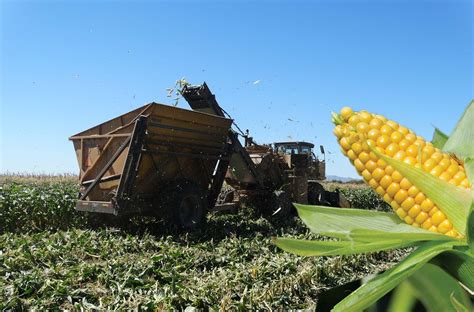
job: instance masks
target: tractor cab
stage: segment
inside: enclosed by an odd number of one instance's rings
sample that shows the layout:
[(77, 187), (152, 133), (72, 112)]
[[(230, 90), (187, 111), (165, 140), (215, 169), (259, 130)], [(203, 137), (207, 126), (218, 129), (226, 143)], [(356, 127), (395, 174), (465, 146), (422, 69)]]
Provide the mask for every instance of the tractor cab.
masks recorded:
[(320, 144), (320, 151), (324, 158), (322, 161), (313, 153), (314, 144), (309, 142), (299, 141), (294, 142), (280, 142), (274, 143), (274, 149), (277, 154), (284, 155), (290, 155), (291, 158), (295, 160), (297, 159), (301, 160), (304, 159), (308, 161), (310, 179), (317, 180), (325, 180), (325, 155), (324, 147)]
[(314, 155), (312, 149), (314, 148), (314, 144), (307, 142), (277, 142), (279, 143), (274, 143), (274, 147), (276, 152), (280, 154), (295, 155), (304, 154), (309, 155), (313, 157)]

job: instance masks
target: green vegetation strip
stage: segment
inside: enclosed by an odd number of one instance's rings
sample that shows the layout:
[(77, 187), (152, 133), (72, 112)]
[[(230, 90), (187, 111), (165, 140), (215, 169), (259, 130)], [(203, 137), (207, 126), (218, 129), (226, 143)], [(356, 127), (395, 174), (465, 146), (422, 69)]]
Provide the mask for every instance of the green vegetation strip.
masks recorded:
[[(73, 181), (43, 181), (39, 183), (27, 181), (6, 181), (0, 187), (0, 228), (3, 233), (0, 237), (0, 310), (53, 309), (86, 310), (106, 308), (124, 310), (140, 308), (144, 310), (165, 309), (183, 309), (187, 307), (240, 309), (310, 308), (314, 306), (321, 291), (390, 267), (405, 255), (405, 251), (391, 251), (355, 256), (314, 258), (297, 256), (281, 251), (270, 242), (273, 235), (305, 239), (325, 239), (310, 233), (298, 218), (282, 221), (263, 217), (250, 208), (243, 209), (236, 215), (210, 215), (206, 228), (190, 234), (176, 233), (154, 220), (134, 220), (130, 226), (118, 229), (93, 227), (94, 217), (77, 213), (73, 210), (77, 187)], [(351, 193), (356, 199), (372, 195), (355, 196), (366, 189), (343, 190)]]

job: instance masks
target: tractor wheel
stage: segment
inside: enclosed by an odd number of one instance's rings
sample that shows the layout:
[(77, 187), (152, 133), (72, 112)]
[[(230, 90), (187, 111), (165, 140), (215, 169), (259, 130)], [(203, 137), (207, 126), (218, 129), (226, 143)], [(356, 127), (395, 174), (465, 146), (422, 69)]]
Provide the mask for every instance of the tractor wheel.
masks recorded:
[(329, 204), (323, 201), (323, 197), (325, 190), (323, 186), (319, 183), (315, 181), (309, 181), (308, 184), (308, 203), (311, 205), (327, 205)]

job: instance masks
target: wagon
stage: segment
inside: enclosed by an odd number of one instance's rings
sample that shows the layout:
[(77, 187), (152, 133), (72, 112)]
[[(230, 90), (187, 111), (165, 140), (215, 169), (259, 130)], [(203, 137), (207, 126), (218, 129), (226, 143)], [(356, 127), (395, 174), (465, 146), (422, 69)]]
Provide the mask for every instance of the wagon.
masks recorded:
[(151, 103), (72, 136), (69, 138), (73, 142), (80, 171), (80, 193), (75, 210), (117, 215), (140, 214), (150, 214), (172, 218), (183, 228), (192, 228), (200, 225), (205, 217), (206, 210), (214, 205), (222, 186), (233, 148), (231, 127), (232, 119), (155, 103)]

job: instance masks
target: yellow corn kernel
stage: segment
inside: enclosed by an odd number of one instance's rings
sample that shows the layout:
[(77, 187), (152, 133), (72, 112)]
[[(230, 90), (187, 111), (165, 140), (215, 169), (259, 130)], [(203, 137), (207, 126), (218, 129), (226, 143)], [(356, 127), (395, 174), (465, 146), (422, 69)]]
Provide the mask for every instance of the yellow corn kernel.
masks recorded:
[(451, 222), (447, 219), (446, 219), (440, 223), (437, 228), (438, 232), (444, 234), (452, 229), (453, 226), (452, 226)]
[(362, 151), (362, 145), (358, 142), (356, 142), (351, 145), (351, 149), (359, 156)]
[(440, 210), (435, 206), (428, 212), (430, 216), (431, 217)]
[(386, 148), (385, 150), (385, 154), (391, 157), (392, 157), (399, 151), (399, 147), (398, 144), (394, 143), (390, 143)]
[(364, 169), (361, 174), (363, 178), (367, 181), (369, 181), (372, 177), (370, 172), (366, 169)]
[(366, 169), (370, 171), (371, 172), (373, 172), (377, 167), (377, 163), (371, 159), (372, 160), (370, 160), (366, 163), (365, 164)]
[(350, 147), (350, 141), (348, 137), (343, 137), (339, 142), (341, 147), (345, 150), (347, 151)]
[(385, 149), (390, 143), (390, 139), (387, 135), (383, 134), (384, 135), (379, 136), (376, 141), (377, 146), (382, 148)]
[(425, 193), (419, 192), (415, 197), (415, 203), (421, 205), (426, 198), (427, 197), (423, 194)]
[(414, 221), (408, 214), (404, 219), (404, 221), (408, 224), (412, 224)]
[(373, 178), (369, 180), (368, 183), (373, 189), (375, 189), (379, 186), (378, 182), (374, 179)]
[(369, 126), (373, 129), (377, 129), (377, 130), (381, 128), (383, 125), (383, 121), (377, 118), (375, 118), (370, 121)]
[(395, 122), (391, 120), (388, 120), (386, 123), (386, 125), (392, 128), (393, 130), (397, 130), (399, 126), (398, 123)]
[(379, 168), (375, 168), (372, 173), (372, 177), (378, 182), (385, 176), (385, 171), (383, 169)]
[(409, 131), (406, 127), (402, 126), (399, 126), (398, 131), (404, 135), (408, 134), (409, 132)]
[(368, 153), (364, 151), (360, 153), (359, 156), (360, 161), (365, 164), (366, 162), (370, 160), (370, 157)]
[(393, 209), (395, 211), (399, 208), (400, 208), (399, 204), (395, 201), (393, 199), (390, 203), (390, 205)]
[(393, 200), (392, 199), (386, 192), (383, 196), (384, 201), (388, 203), (389, 203)]
[(451, 175), (446, 171), (442, 172), (439, 176), (439, 180), (440, 179), (447, 182), (451, 179)]
[(379, 182), (380, 186), (381, 186), (385, 189), (386, 189), (392, 184), (392, 180), (391, 176), (387, 175), (384, 175)]
[(377, 164), (378, 168), (385, 169), (387, 167), (387, 163), (382, 159), (379, 159), (377, 162)]
[(457, 237), (458, 235), (458, 233), (454, 230), (450, 230), (444, 234), (451, 237)]
[(433, 176), (439, 177), (443, 171), (443, 168), (440, 166), (438, 165), (434, 167), (430, 172), (430, 174), (435, 175)]
[(404, 177), (397, 171), (394, 171), (391, 176), (394, 182), (399, 183), (401, 182)]
[(353, 165), (354, 163), (355, 168), (359, 171), (357, 172), (362, 172), (365, 168), (365, 166), (363, 162), (358, 158), (356, 160), (355, 158)]
[(425, 171), (430, 172), (436, 165), (436, 164), (435, 160), (434, 160), (430, 158), (428, 159), (424, 162), (422, 167)]
[(437, 163), (438, 163), (442, 160), (443, 156), (442, 155), (437, 148), (434, 153), (431, 155), (431, 159), (432, 159)]
[(405, 151), (406, 149), (410, 144), (410, 142), (408, 140), (404, 139), (403, 139), (397, 144), (399, 144), (400, 150), (401, 150)]
[(343, 107), (340, 112), (342, 118), (346, 121), (347, 121), (349, 117), (353, 114), (353, 112), (352, 108), (345, 106), (347, 107)]
[(397, 183), (392, 183), (386, 190), (389, 195), (393, 198), (394, 198), (397, 193), (400, 189), (400, 185)]
[[(405, 210), (407, 211), (411, 209), (415, 204), (415, 202), (413, 198), (412, 197), (408, 197), (401, 203), (401, 207)], [(412, 217), (414, 217), (413, 215)]]
[[(408, 215), (414, 219), (421, 213), (421, 209), (419, 205), (413, 205), (408, 211)], [(406, 202), (408, 199), (404, 201)]]
[(413, 157), (417, 157), (418, 155), (418, 146), (417, 146), (413, 144), (414, 145), (410, 145), (406, 150), (406, 154), (409, 156)]
[(373, 129), (373, 128), (367, 133), (367, 137), (370, 139), (374, 140), (374, 141), (379, 137), (380, 133), (381, 132), (377, 129)]
[(374, 190), (381, 196), (383, 196), (385, 193), (384, 187), (383, 189), (381, 186), (379, 186)]
[(416, 135), (412, 133), (409, 133), (405, 135), (405, 139), (411, 144), (415, 143), (415, 142), (417, 139)]
[(371, 114), (366, 111), (360, 111), (359, 116), (361, 119), (363, 121), (367, 123), (371, 123), (370, 122), (372, 118), (372, 114)]
[(400, 187), (406, 190), (408, 190), (412, 185), (409, 181), (409, 180), (405, 178), (401, 178), (403, 179), (400, 182)]
[(395, 170), (394, 170), (392, 166), (388, 165), (385, 169), (386, 174), (388, 175), (392, 175)]
[(426, 212), (430, 212), (434, 206), (434, 203), (428, 198), (426, 198), (421, 204), (421, 206), (422, 210)]
[(353, 116), (350, 116), (348, 120), (348, 124), (354, 127), (356, 127), (359, 122), (360, 124), (360, 117), (356, 115), (351, 115)]
[(397, 160), (402, 161), (405, 159), (406, 155), (405, 151), (401, 150), (400, 150), (392, 157)]
[(393, 128), (388, 125), (389, 124), (385, 124), (381, 127), (380, 132), (381, 130), (381, 134), (385, 135), (390, 136), (393, 131)]
[(464, 179), (459, 185), (462, 187), (466, 188), (470, 188), (470, 184), (468, 180), (466, 179)]
[(407, 216), (407, 212), (401, 208), (399, 208), (396, 210), (396, 214), (402, 219), (406, 217)]
[(408, 156), (403, 160), (403, 162), (408, 164), (410, 165), (414, 165), (418, 162), (417, 161), (414, 157)]
[(443, 158), (443, 160), (442, 158), (438, 164), (443, 170), (444, 171), (446, 171), (451, 164), (450, 160), (445, 158)]
[(411, 197), (415, 198), (418, 194), (422, 194), (418, 189), (416, 186), (412, 185), (408, 190), (408, 195)]
[(436, 213), (432, 215), (431, 220), (432, 218), (432, 223), (437, 226), (438, 225), (442, 222), (446, 220), (446, 218), (444, 214), (440, 211), (437, 211)]
[(415, 221), (419, 224), (423, 224), (428, 218), (429, 217), (427, 213), (422, 211), (420, 211), (417, 215), (415, 219)]
[(369, 125), (365, 122), (361, 122), (357, 124), (356, 129), (358, 133), (366, 134), (370, 129)]
[(397, 202), (401, 204), (408, 196), (407, 190), (401, 189), (395, 194), (394, 198)]
[(432, 223), (430, 218), (429, 218), (422, 223), (422, 228), (427, 229), (431, 228), (432, 227)]
[(356, 155), (352, 149), (351, 149), (347, 151), (347, 156), (350, 160), (355, 161), (353, 160), (357, 159), (357, 153)]

